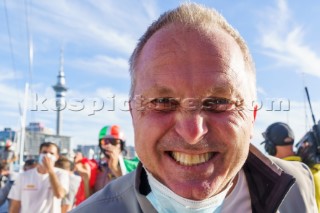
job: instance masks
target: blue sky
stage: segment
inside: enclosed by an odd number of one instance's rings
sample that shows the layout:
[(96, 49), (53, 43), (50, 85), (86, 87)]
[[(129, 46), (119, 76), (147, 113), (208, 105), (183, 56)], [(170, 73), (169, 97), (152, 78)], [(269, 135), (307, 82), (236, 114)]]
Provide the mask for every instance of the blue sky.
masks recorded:
[[(63, 125), (62, 134), (72, 136), (73, 147), (77, 144), (96, 144), (99, 130), (105, 125), (118, 124), (124, 129), (128, 145), (133, 145), (133, 131), (130, 115), (125, 104), (127, 99), (129, 90), (128, 59), (138, 39), (149, 25), (162, 13), (177, 6), (184, 1), (164, 0), (131, 0), (67, 1), (59, 0), (53, 1), (27, 0), (23, 2), (15, 0), (1, 0), (0, 5), (0, 128), (10, 127), (16, 130), (20, 129), (19, 104), (23, 104), (25, 82), (30, 84), (29, 102), (26, 119), (27, 123), (38, 121), (54, 131), (56, 114), (52, 105), (54, 96), (53, 88), (60, 65), (60, 49), (64, 49), (64, 68), (68, 90), (66, 98), (67, 106), (63, 112)], [(293, 129), (298, 141), (311, 126), (312, 121), (303, 86), (308, 86), (316, 119), (320, 120), (320, 30), (319, 26), (320, 14), (320, 3), (316, 1), (284, 0), (257, 1), (253, 0), (232, 1), (212, 0), (210, 1), (195, 1), (210, 7), (216, 8), (241, 34), (247, 42), (256, 64), (257, 74), (258, 101), (262, 106), (258, 113), (254, 136), (251, 142), (257, 145), (263, 140), (261, 134), (269, 124), (278, 121), (287, 122)], [(73, 105), (76, 100), (83, 100), (84, 109), (80, 111)], [(30, 51), (29, 45), (33, 47), (32, 64), (29, 59)], [(41, 106), (41, 100), (49, 100)], [(282, 109), (278, 110), (282, 100)], [(273, 111), (271, 106), (274, 101)]]

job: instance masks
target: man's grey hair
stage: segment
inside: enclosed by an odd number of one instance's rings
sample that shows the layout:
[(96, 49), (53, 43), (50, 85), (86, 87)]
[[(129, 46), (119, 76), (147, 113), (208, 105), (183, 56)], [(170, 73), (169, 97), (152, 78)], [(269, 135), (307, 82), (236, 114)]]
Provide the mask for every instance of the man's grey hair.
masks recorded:
[(246, 44), (244, 40), (240, 35), (238, 31), (233, 28), (226, 20), (226, 19), (215, 10), (204, 6), (193, 3), (184, 3), (175, 9), (168, 11), (164, 13), (155, 21), (151, 25), (144, 34), (139, 40), (137, 45), (132, 54), (129, 61), (130, 69), (131, 80), (130, 97), (132, 99), (134, 95), (134, 91), (136, 80), (135, 73), (135, 69), (137, 62), (139, 56), (144, 46), (147, 42), (152, 36), (154, 34), (163, 27), (173, 23), (177, 24), (181, 24), (186, 27), (191, 28), (200, 32), (206, 33), (210, 33), (213, 28), (218, 28), (223, 30), (233, 37), (239, 46), (243, 54), (244, 58), (245, 64), (247, 71), (251, 73), (250, 78), (252, 85), (250, 89), (253, 95), (252, 99), (256, 97), (256, 86), (255, 67), (253, 62), (252, 57)]

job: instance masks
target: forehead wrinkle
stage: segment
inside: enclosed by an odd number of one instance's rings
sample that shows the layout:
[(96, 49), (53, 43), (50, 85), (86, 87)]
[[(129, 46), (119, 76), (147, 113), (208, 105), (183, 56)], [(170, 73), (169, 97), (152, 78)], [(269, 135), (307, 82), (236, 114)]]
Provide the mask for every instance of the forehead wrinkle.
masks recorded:
[[(238, 77), (243, 74), (244, 70), (235, 71), (234, 57), (239, 55), (232, 54), (233, 50), (226, 42), (221, 43), (225, 48), (229, 49), (228, 54), (222, 52), (216, 47), (217, 43), (214, 37), (209, 38), (205, 36), (201, 36), (201, 40), (212, 47), (210, 51), (206, 54), (202, 54), (200, 58), (198, 57), (189, 59), (192, 61), (210, 60), (219, 67), (212, 71), (212, 73), (221, 73), (218, 78), (222, 79), (224, 83), (217, 87), (208, 88), (210, 95), (227, 96), (242, 96), (240, 91), (236, 88), (242, 84)], [(143, 76), (148, 75), (149, 71), (154, 76), (152, 81), (156, 84), (159, 79), (154, 77), (171, 74), (170, 75), (172, 80), (177, 77), (174, 72), (170, 72), (172, 67), (170, 66), (171, 62), (174, 58), (186, 56), (187, 52), (185, 48), (188, 44), (184, 42), (174, 39), (177, 37), (172, 37), (171, 41), (177, 47), (169, 49), (165, 48), (167, 40), (162, 40), (155, 42), (148, 42), (141, 52), (143, 53), (148, 49), (157, 49), (157, 54), (141, 54), (139, 63), (136, 65), (144, 70)], [(158, 89), (151, 87), (144, 91), (148, 94), (154, 93), (165, 96), (169, 96), (175, 93), (175, 88), (170, 89), (168, 88), (162, 88), (158, 85)], [(190, 86), (194, 92), (198, 91), (197, 85), (192, 83), (194, 78), (196, 78), (197, 74), (186, 69), (185, 71), (189, 76), (191, 82)], [(150, 60), (155, 63), (150, 64)], [(204, 45), (202, 42), (200, 45)], [(215, 51), (211, 51), (213, 48)], [(202, 72), (200, 69), (198, 72)], [(207, 75), (210, 75), (209, 71)]]
[(145, 93), (141, 95), (149, 95), (166, 96), (172, 96), (174, 92), (173, 90), (166, 86), (162, 86), (157, 83), (154, 84), (156, 85), (154, 85), (150, 88), (144, 91), (146, 92)]
[[(238, 98), (242, 98), (243, 96), (242, 92), (238, 89), (237, 88), (241, 86), (241, 82), (238, 81), (236, 75), (237, 77), (237, 73), (233, 72), (231, 72), (235, 74), (234, 75), (230, 75), (230, 72), (219, 72), (222, 74), (217, 78), (224, 79), (219, 84), (215, 84), (211, 87), (209, 88), (207, 92), (206, 97), (213, 96), (213, 97)], [(232, 70), (231, 67), (230, 70)]]
[[(241, 75), (245, 75), (246, 77), (249, 75), (248, 72), (239, 68), (237, 68), (241, 70), (235, 70), (237, 69), (233, 68), (233, 63), (227, 63), (223, 60), (221, 60), (221, 64), (223, 68), (223, 71), (220, 72), (225, 75), (220, 75), (223, 76), (225, 79), (225, 83), (224, 81), (223, 85), (217, 87), (218, 89), (222, 91), (226, 90), (226, 87), (228, 87), (230, 91), (230, 93), (232, 93), (236, 91), (241, 92), (236, 89), (239, 87), (240, 87), (242, 82), (238, 80), (242, 79), (241, 76)], [(219, 88), (220, 87), (222, 88)]]
[[(157, 54), (152, 54), (148, 56), (150, 58), (144, 59), (143, 63), (144, 61), (148, 62), (146, 64), (150, 64), (150, 62), (152, 62), (153, 68), (159, 68), (163, 66), (168, 66), (166, 65), (170, 64), (169, 60), (178, 56), (176, 50), (168, 50), (164, 48), (157, 50), (160, 52)], [(144, 66), (145, 64), (145, 63), (143, 64)], [(156, 67), (155, 65), (156, 63)]]

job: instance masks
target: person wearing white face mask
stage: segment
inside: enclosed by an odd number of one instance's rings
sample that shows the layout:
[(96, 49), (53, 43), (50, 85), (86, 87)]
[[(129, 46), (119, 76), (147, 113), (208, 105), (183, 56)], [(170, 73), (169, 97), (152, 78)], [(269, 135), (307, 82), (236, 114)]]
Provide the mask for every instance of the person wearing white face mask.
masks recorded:
[(131, 88), (129, 105), (133, 124), (135, 149), (140, 160), (138, 167), (135, 171), (118, 178), (75, 208), (72, 213), (118, 212), (127, 213), (157, 212), (162, 213), (276, 213), (290, 213), (294, 212), (313, 213), (317, 212), (312, 175), (307, 166), (297, 162), (290, 162), (264, 156), (251, 142), (258, 107), (251, 104), (256, 103), (255, 67), (247, 45), (236, 30), (214, 9), (188, 2), (175, 9), (166, 12), (153, 22), (139, 41), (130, 59)]
[(59, 168), (54, 167), (54, 163), (59, 157), (59, 147), (55, 143), (49, 142), (45, 142), (40, 145), (39, 154), (39, 163), (36, 168), (27, 171), (20, 174), (12, 187), (8, 197), (11, 201), (10, 206), (10, 212), (15, 213), (33, 212), (36, 213), (61, 213), (61, 199), (67, 194), (69, 187), (69, 177), (67, 172)]

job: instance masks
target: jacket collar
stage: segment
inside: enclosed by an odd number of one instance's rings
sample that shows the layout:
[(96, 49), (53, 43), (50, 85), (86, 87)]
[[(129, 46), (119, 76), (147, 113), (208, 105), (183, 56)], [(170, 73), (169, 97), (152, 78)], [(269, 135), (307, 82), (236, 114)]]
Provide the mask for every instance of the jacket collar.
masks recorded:
[(248, 185), (251, 198), (252, 213), (258, 212), (271, 213), (276, 212), (281, 203), (289, 190), (295, 182), (295, 178), (292, 176), (286, 173), (277, 165), (267, 157), (260, 152), (257, 148), (250, 144), (250, 151), (247, 159), (243, 167), (246, 177)]

